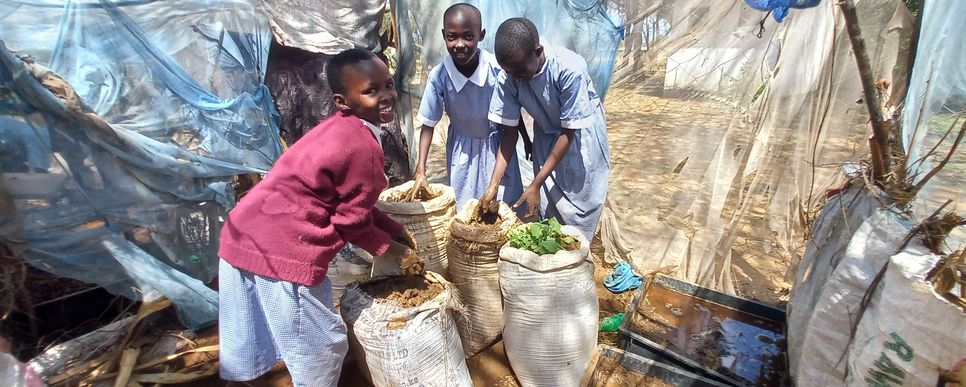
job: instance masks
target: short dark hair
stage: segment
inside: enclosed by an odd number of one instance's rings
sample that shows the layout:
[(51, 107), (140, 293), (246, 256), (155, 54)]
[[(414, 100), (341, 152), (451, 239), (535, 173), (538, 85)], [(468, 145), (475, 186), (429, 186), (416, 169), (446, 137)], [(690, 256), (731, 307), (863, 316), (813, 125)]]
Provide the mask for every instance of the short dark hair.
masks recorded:
[(539, 44), (539, 34), (534, 24), (529, 20), (525, 18), (512, 18), (503, 22), (499, 27), (496, 33), (495, 44), (495, 55), (498, 61), (503, 61), (518, 53), (534, 50)]
[(466, 3), (458, 3), (452, 5), (445, 10), (443, 14), (443, 20), (445, 26), (445, 20), (450, 16), (458, 12), (468, 12), (471, 14), (475, 15), (477, 23), (478, 23), (481, 30), (483, 28), (482, 23), (482, 17), (481, 13), (478, 8), (470, 4)]
[(352, 48), (341, 52), (334, 56), (328, 63), (325, 70), (326, 78), (330, 88), (333, 93), (343, 93), (346, 92), (342, 77), (343, 71), (347, 66), (352, 66), (358, 63), (378, 57), (368, 50), (357, 48)]

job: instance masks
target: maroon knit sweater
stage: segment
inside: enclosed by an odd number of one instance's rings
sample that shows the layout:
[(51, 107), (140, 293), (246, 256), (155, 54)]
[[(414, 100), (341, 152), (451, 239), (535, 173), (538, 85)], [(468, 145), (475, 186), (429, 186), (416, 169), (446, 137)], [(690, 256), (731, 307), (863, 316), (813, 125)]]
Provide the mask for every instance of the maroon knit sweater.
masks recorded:
[(359, 118), (339, 112), (322, 121), (280, 157), (268, 175), (243, 197), (230, 213), (221, 233), (219, 256), (233, 266), (261, 276), (311, 286), (317, 285), (324, 280), (330, 261), (348, 241), (375, 255), (384, 254), (393, 238), (402, 233), (404, 227), (374, 207), (379, 195), (388, 185), (383, 169), (383, 152), (375, 137)]

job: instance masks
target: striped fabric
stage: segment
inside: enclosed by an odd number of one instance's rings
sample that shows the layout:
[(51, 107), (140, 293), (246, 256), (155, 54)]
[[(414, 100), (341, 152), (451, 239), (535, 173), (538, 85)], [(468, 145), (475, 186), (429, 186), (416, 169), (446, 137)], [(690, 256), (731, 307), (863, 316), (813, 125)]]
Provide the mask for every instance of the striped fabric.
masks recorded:
[(254, 379), (267, 372), (280, 360), (284, 361), (296, 387), (336, 386), (348, 347), (345, 324), (333, 308), (331, 282), (327, 277), (319, 286), (310, 287), (263, 277), (236, 268), (220, 259), (219, 272), (219, 317), (221, 377), (226, 380), (245, 381)]

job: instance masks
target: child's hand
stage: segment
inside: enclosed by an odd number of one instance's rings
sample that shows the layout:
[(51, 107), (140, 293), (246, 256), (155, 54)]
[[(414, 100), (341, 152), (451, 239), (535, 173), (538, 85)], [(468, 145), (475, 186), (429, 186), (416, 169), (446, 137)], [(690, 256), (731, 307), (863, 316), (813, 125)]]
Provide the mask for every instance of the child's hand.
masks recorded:
[(407, 229), (403, 229), (402, 233), (396, 236), (393, 240), (411, 249), (416, 250), (416, 243), (413, 236)]
[(421, 201), (425, 199), (430, 197), (430, 188), (427, 180), (424, 174), (417, 174), (414, 178), (414, 184), (412, 188), (406, 197), (406, 201)]
[(540, 191), (531, 184), (524, 192), (522, 196), (514, 203), (513, 208), (517, 210), (524, 201), (527, 205), (527, 210), (524, 216), (524, 219), (531, 219), (537, 216), (540, 206)]
[(478, 218), (481, 214), (498, 213), (499, 209), (499, 202), (495, 200), (498, 192), (498, 186), (490, 186), (484, 193), (480, 198), (477, 210), (477, 214)]

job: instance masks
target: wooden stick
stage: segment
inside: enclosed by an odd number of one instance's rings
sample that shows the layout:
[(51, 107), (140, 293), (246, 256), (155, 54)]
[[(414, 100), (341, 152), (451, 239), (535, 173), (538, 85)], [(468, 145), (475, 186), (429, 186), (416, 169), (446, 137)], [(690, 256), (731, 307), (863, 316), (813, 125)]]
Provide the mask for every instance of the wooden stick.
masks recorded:
[(873, 180), (880, 184), (884, 174), (889, 170), (888, 134), (881, 109), (881, 104), (876, 87), (866, 47), (863, 40), (855, 6), (852, 0), (839, 0), (838, 4), (844, 16), (848, 34), (852, 45), (863, 89), (864, 97), (870, 117), (872, 128), (872, 140), (869, 145), (873, 148), (871, 154), (872, 158)]
[[(139, 371), (154, 367), (191, 353), (197, 353), (214, 352), (219, 351), (220, 347), (218, 344), (202, 347), (201, 347), (157, 358), (134, 366), (133, 371)], [(114, 373), (99, 375), (86, 380), (93, 382), (112, 378), (117, 376), (119, 373)]]

